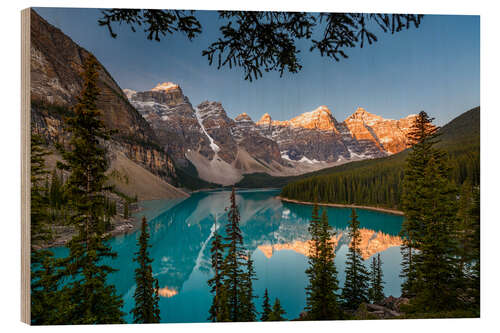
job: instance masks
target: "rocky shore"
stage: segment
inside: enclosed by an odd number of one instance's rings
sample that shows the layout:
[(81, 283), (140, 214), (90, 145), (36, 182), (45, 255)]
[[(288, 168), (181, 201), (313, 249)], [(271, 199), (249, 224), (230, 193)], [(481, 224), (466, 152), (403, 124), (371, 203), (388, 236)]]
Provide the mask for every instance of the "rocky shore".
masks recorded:
[[(406, 314), (401, 310), (401, 306), (409, 303), (409, 299), (404, 297), (398, 297), (388, 296), (379, 304), (362, 303), (357, 310), (353, 311), (345, 311), (352, 319), (361, 320), (388, 319), (396, 319)], [(308, 315), (306, 311), (300, 313), (298, 318), (294, 319), (295, 321), (308, 320), (307, 317)]]
[[(130, 216), (126, 219), (121, 215), (119, 214), (112, 218), (112, 229), (105, 234), (113, 237), (135, 231), (139, 226), (140, 219), (134, 215), (144, 209), (137, 203), (131, 203), (129, 207)], [(71, 226), (57, 225), (52, 225), (51, 229), (53, 236), (52, 240), (49, 241), (42, 245), (36, 248), (48, 248), (64, 246), (70, 241), (75, 234), (75, 228)]]

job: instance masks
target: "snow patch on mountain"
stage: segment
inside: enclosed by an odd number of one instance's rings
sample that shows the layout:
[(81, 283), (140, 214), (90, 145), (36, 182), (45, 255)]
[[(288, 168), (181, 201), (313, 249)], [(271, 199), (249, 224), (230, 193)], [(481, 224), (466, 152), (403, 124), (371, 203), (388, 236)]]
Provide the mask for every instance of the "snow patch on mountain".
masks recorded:
[[(217, 154), (220, 150), (219, 146), (215, 143), (214, 139), (210, 136), (206, 130), (205, 126), (203, 124), (198, 108), (194, 108), (196, 117), (201, 128), (203, 132), (208, 138), (210, 142), (210, 146), (215, 153)], [(215, 156), (214, 159), (216, 158)]]
[(179, 85), (176, 84), (172, 82), (165, 82), (157, 84), (153, 89), (152, 87), (151, 91), (168, 91), (176, 89), (179, 89)]
[(289, 151), (282, 151), (281, 154), (281, 158), (289, 161), (291, 161), (293, 160), (289, 157), (288, 152)]
[(349, 148), (348, 149), (348, 150), (351, 156), (351, 160), (352, 158), (359, 159), (368, 159), (373, 158), (372, 156), (363, 154), (358, 154), (354, 152)]
[(305, 156), (304, 156), (298, 161), (302, 163), (307, 163), (312, 164), (319, 163), (321, 162), (315, 159), (312, 159), (312, 160), (308, 158)]
[(132, 96), (136, 94), (137, 92), (137, 91), (130, 89), (125, 88), (124, 90), (123, 88), (123, 91), (129, 100), (133, 97)]

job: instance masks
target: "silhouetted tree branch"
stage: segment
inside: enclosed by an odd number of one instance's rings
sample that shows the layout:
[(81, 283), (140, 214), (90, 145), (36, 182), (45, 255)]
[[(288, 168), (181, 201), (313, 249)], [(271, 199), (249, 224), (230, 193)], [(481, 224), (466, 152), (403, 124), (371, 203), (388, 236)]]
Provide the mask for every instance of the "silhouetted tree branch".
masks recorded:
[(98, 20), (99, 25), (107, 27), (111, 36), (116, 39), (117, 35), (111, 26), (116, 22), (119, 26), (123, 23), (130, 26), (132, 31), (136, 32), (137, 26), (145, 26), (144, 30), (149, 40), (155, 39), (157, 41), (161, 40), (160, 35), (165, 37), (167, 33), (171, 34), (175, 32), (183, 32), (191, 41), (197, 34), (201, 33), (201, 25), (197, 19), (192, 15), (194, 11), (180, 10), (153, 10), (131, 9), (106, 9), (101, 11), (103, 16)]
[[(349, 58), (345, 50), (358, 46), (362, 48), (366, 43), (371, 44), (378, 40), (375, 32), (389, 33), (393, 34), (412, 27), (418, 28), (424, 15), (402, 14), (319, 13), (294, 12), (246, 11), (219, 11), (219, 21), (223, 22), (219, 27), (222, 36), (208, 46), (201, 54), (206, 57), (210, 65), (217, 64), (218, 69), (226, 66), (230, 68), (241, 67), (244, 71), (244, 79), (250, 81), (263, 77), (263, 72), (278, 71), (281, 77), (285, 71), (296, 73), (302, 69), (298, 56), (300, 51), (296, 43), (301, 40), (310, 40), (312, 44), (309, 51), (319, 50), (320, 55), (339, 61), (343, 58)], [(191, 40), (202, 32), (201, 24), (195, 15), (195, 11), (175, 10), (106, 9), (102, 11), (103, 16), (98, 21), (101, 26), (106, 26), (113, 38), (117, 36), (112, 27), (113, 24), (128, 24), (135, 33), (137, 26), (145, 25), (145, 31), (149, 40), (160, 41), (160, 37), (177, 32), (184, 33)], [(314, 40), (313, 35), (321, 37)]]

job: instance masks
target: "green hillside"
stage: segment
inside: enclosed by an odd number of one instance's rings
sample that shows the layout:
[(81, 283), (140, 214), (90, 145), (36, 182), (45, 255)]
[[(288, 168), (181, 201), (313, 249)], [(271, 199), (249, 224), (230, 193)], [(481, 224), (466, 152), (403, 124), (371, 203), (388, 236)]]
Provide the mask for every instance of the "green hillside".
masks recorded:
[[(247, 175), (236, 185), (240, 187), (283, 187), (282, 195), (294, 199), (307, 201), (314, 200), (313, 193), (318, 193), (320, 201), (326, 202), (368, 204), (389, 207), (399, 207), (400, 188), (407, 150), (397, 154), (382, 158), (353, 162), (303, 175), (292, 177), (273, 177), (266, 174), (255, 174)], [(453, 170), (452, 178), (458, 183), (462, 183), (467, 177), (475, 184), (479, 184), (479, 163), (480, 151), (479, 146), (480, 108), (477, 107), (466, 112), (454, 119), (439, 130), (441, 142), (437, 145), (448, 152)]]

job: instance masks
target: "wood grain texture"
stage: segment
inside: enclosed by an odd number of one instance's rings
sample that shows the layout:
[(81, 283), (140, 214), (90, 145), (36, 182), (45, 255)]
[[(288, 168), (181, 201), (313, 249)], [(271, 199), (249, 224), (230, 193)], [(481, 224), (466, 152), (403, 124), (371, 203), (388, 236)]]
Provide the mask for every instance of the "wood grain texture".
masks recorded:
[(21, 297), (21, 321), (28, 324), (30, 323), (30, 226), (30, 136), (30, 55), (30, 7), (21, 11), (21, 111), (21, 197)]

